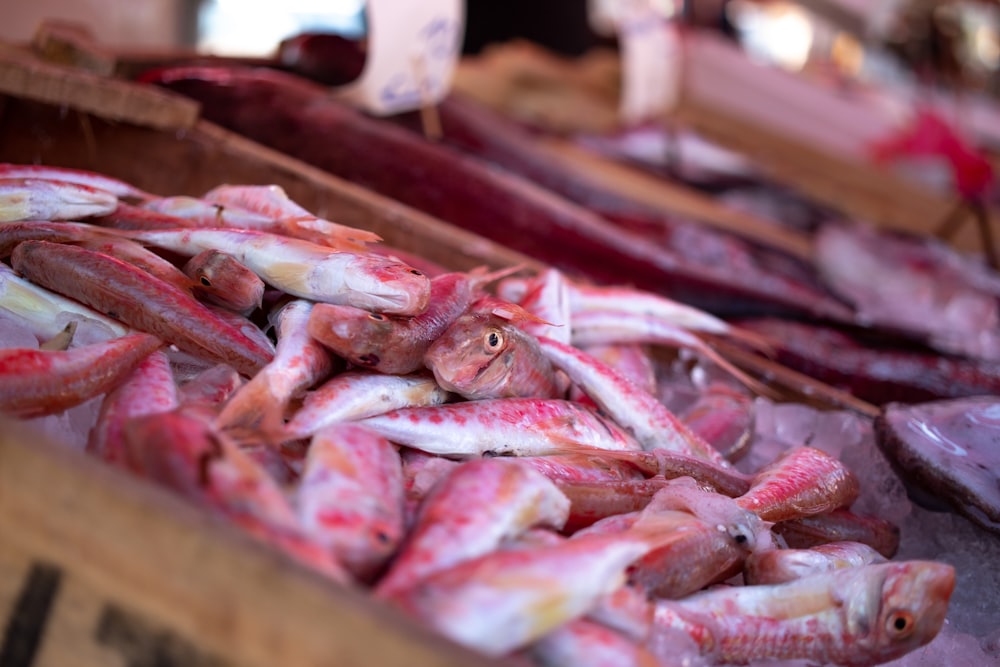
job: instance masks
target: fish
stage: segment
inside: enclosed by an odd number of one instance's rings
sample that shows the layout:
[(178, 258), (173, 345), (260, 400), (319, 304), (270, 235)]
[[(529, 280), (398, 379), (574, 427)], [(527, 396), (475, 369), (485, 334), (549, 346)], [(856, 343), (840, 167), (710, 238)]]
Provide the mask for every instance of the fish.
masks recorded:
[(184, 350), (201, 357), (230, 364), (243, 374), (251, 376), (270, 361), (274, 353), (210, 311), (186, 293), (120, 260), (83, 248), (41, 241), (27, 241), (17, 246), (12, 255), (12, 266), (28, 279), (80, 301), (106, 314), (110, 314), (139, 330), (156, 335)]
[[(614, 369), (629, 379), (641, 389), (652, 395), (657, 395), (658, 386), (656, 365), (647, 346), (639, 344), (619, 344), (578, 346), (582, 351)], [(587, 396), (580, 391), (580, 398), (571, 395), (576, 401)]]
[(875, 516), (856, 514), (848, 510), (838, 509), (825, 513), (779, 522), (774, 527), (774, 532), (791, 548), (807, 548), (832, 542), (847, 541), (859, 542), (869, 545), (887, 558), (892, 558), (897, 552), (900, 541), (900, 530), (895, 524)]
[(91, 238), (86, 238), (77, 243), (79, 247), (94, 251), (108, 256), (117, 258), (131, 265), (144, 271), (184, 292), (191, 293), (193, 286), (192, 281), (170, 262), (139, 244), (126, 238), (95, 236)]
[(43, 221), (35, 220), (26, 220), (17, 222), (8, 222), (0, 225), (0, 258), (8, 258), (19, 243), (28, 240), (43, 240), (62, 243), (76, 243), (100, 235), (104, 236), (100, 227), (84, 223)]
[(398, 409), (360, 420), (394, 442), (431, 453), (454, 457), (479, 457), (486, 454), (519, 456), (552, 453), (562, 444), (582, 444), (604, 449), (624, 450), (639, 449), (639, 444), (624, 431), (585, 406), (560, 399), (501, 398), (455, 403), (436, 406)]
[(758, 472), (755, 476), (751, 487), (748, 492), (735, 500), (738, 505), (753, 512), (764, 521), (776, 522), (824, 513), (850, 506), (860, 495), (860, 485), (855, 475), (837, 459), (816, 448), (805, 446), (790, 448), (775, 461)]
[(523, 331), (518, 323), (534, 318), (518, 306), (487, 296), (473, 304), (448, 327), (427, 350), (423, 362), (433, 373), (439, 385), (469, 400), (516, 397), (559, 398), (565, 394), (566, 385), (540, 349), (536, 337)]
[(569, 512), (569, 501), (548, 479), (535, 471), (498, 460), (484, 459), (463, 463), (455, 468), (430, 491), (420, 507), (414, 526), (387, 574), (379, 581), (375, 589), (376, 598), (392, 599), (436, 573), (493, 551), (505, 539), (515, 537), (532, 527), (562, 528)]
[(591, 534), (624, 534), (641, 520), (644, 514), (655, 513), (658, 519), (664, 522), (664, 529), (676, 533), (677, 538), (660, 548), (653, 549), (630, 566), (628, 576), (629, 583), (649, 596), (667, 599), (680, 599), (713, 583), (718, 583), (740, 573), (747, 555), (746, 547), (731, 535), (714, 525), (705, 522), (687, 512), (659, 509), (654, 501), (641, 511), (612, 516), (601, 520), (575, 533), (572, 539)]
[(639, 388), (621, 374), (586, 354), (574, 348), (543, 337), (538, 339), (541, 349), (553, 364), (568, 375), (572, 381), (578, 385), (615, 421), (633, 434), (645, 449), (662, 448), (709, 461), (723, 468), (731, 467), (721, 454), (689, 429), (653, 396)]
[(190, 258), (182, 267), (183, 273), (193, 282), (195, 295), (215, 305), (246, 315), (261, 307), (265, 288), (263, 281), (254, 272), (230, 255), (213, 249), (201, 252)]
[(433, 574), (387, 600), (454, 641), (492, 657), (503, 655), (533, 643), (566, 623), (582, 616), (602, 597), (623, 585), (626, 568), (650, 548), (646, 541), (619, 536), (593, 535), (538, 548), (494, 551)]
[(0, 308), (16, 315), (27, 322), (35, 335), (44, 338), (50, 338), (58, 334), (65, 325), (64, 318), (68, 317), (74, 321), (91, 323), (95, 328), (107, 332), (101, 338), (106, 339), (123, 336), (133, 331), (116, 320), (107, 317), (98, 311), (20, 277), (7, 265), (0, 263)]
[(337, 354), (356, 366), (384, 373), (404, 375), (424, 369), (424, 356), (429, 347), (482, 292), (483, 286), (508, 272), (485, 273), (480, 271), (446, 273), (431, 278), (428, 306), (424, 312), (412, 317), (394, 316), (353, 307), (324, 304), (316, 308), (310, 322), (310, 334)]
[(539, 667), (562, 667), (568, 665), (583, 667), (656, 667), (667, 664), (660, 661), (647, 647), (612, 629), (586, 619), (579, 619), (570, 622), (550, 632), (526, 650)]
[(294, 505), (301, 527), (315, 541), (327, 546), (339, 562), (361, 581), (369, 581), (376, 575), (395, 552), (404, 535), (404, 495), (403, 474), (399, 453), (389, 442), (371, 430), (357, 424), (343, 423), (326, 427), (312, 438), (301, 476), (294, 493)]
[(117, 206), (117, 197), (111, 193), (89, 186), (64, 181), (27, 178), (0, 177), (0, 222), (12, 222), (32, 220), (71, 220), (93, 216), (106, 215), (114, 211)]
[(145, 200), (155, 196), (126, 182), (97, 172), (45, 165), (32, 165), (4, 163), (0, 165), (0, 178), (6, 179), (10, 178), (35, 179), (64, 182), (78, 184), (113, 194), (119, 198)]
[(404, 408), (437, 406), (451, 399), (451, 394), (439, 387), (430, 374), (386, 375), (364, 371), (348, 371), (334, 376), (313, 391), (307, 393), (300, 408), (294, 413), (283, 429), (282, 436), (287, 440), (302, 438), (312, 435), (325, 426), (340, 421), (354, 421)]
[(188, 219), (125, 203), (119, 200), (118, 204), (114, 211), (106, 215), (96, 216), (89, 219), (91, 223), (106, 228), (126, 230), (177, 229), (197, 226)]
[(864, 666), (890, 661), (930, 642), (942, 628), (955, 582), (954, 567), (936, 562), (915, 560), (867, 565), (812, 575), (783, 584), (731, 587), (698, 593), (682, 600), (657, 602), (655, 623), (671, 628), (671, 617), (708, 618), (712, 624), (691, 635), (717, 663), (742, 663), (764, 659), (802, 659), (821, 664)]
[(178, 401), (183, 404), (210, 406), (221, 406), (245, 381), (236, 370), (226, 364), (215, 364), (205, 369), (178, 386)]
[(858, 542), (833, 542), (806, 549), (779, 549), (751, 554), (744, 564), (744, 577), (747, 585), (777, 584), (790, 581), (814, 574), (850, 567), (886, 562), (887, 559), (872, 547)]
[(137, 363), (164, 345), (156, 336), (141, 333), (132, 334), (63, 351), (45, 350), (26, 348), (0, 348), (0, 412), (24, 419), (56, 414), (105, 393), (124, 381)]
[(333, 372), (334, 364), (326, 350), (308, 335), (306, 327), (313, 304), (305, 300), (292, 300), (270, 315), (270, 320), (277, 328), (277, 345), (274, 357), (245, 384), (235, 391), (222, 408), (216, 420), (218, 428), (251, 427), (260, 426), (266, 433), (276, 433), (282, 430), (286, 409), (290, 402)]
[(191, 257), (205, 250), (215, 249), (229, 254), (255, 272), (264, 282), (293, 296), (318, 301), (359, 307), (378, 312), (405, 315), (416, 315), (427, 309), (430, 293), (430, 280), (422, 273), (400, 262), (374, 255), (338, 251), (305, 241), (257, 231), (220, 229), (134, 231), (130, 234), (134, 239)]
[(369, 231), (351, 227), (317, 217), (290, 199), (284, 189), (276, 185), (227, 185), (219, 185), (203, 195), (203, 200), (222, 206), (237, 206), (249, 211), (258, 213), (283, 224), (286, 229), (307, 230), (327, 244), (343, 249), (363, 250), (366, 243), (376, 243), (382, 240), (379, 235)]
[(105, 395), (101, 403), (96, 423), (89, 433), (86, 451), (114, 465), (132, 470), (132, 464), (127, 457), (127, 445), (125, 439), (125, 424), (130, 419), (149, 414), (173, 410), (179, 406), (179, 395), (167, 355), (160, 349), (143, 358), (129, 373), (122, 383)]

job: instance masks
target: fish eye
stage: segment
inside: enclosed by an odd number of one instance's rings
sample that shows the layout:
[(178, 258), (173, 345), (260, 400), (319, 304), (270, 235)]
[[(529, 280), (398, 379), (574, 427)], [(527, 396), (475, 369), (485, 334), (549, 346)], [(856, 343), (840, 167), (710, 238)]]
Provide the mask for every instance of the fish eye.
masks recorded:
[(915, 627), (913, 616), (908, 611), (897, 610), (888, 615), (886, 623), (886, 628), (889, 633), (898, 639), (904, 638), (912, 634)]
[(487, 352), (492, 352), (498, 350), (503, 345), (504, 339), (501, 333), (495, 330), (491, 330), (484, 335), (484, 346)]
[(417, 276), (421, 276), (424, 274), (420, 271), (415, 269), (411, 269), (410, 272), (413, 275)]
[(205, 277), (204, 275), (200, 277), (200, 281), (203, 286), (207, 287), (211, 287), (211, 283), (210, 279), (206, 276)]
[(369, 318), (376, 321), (384, 321), (387, 319), (386, 318), (383, 314), (379, 313), (370, 313)]

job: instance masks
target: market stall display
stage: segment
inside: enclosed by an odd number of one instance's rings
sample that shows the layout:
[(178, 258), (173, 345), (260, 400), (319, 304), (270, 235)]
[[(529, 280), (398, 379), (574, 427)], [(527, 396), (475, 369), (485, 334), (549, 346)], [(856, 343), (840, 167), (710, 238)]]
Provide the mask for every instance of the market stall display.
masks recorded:
[[(328, 117), (367, 137), (388, 157), (374, 164), (361, 143), (337, 163), (347, 176), (404, 200), (402, 204), (352, 185), (201, 121), (179, 135), (80, 115), (12, 97), (4, 100), (2, 160), (82, 168), (110, 189), (109, 175), (129, 183), (100, 210), (67, 213), (74, 222), (50, 223), (12, 214), (0, 233), (11, 267), (32, 285), (68, 295), (142, 333), (109, 337), (99, 315), (74, 316), (75, 330), (50, 320), (44, 333), (12, 315), (4, 359), (26, 364), (19, 373), (39, 372), (36, 359), (81, 378), (83, 387), (69, 412), (56, 382), (41, 397), (14, 390), (0, 400), (22, 418), (55, 411), (41, 425), (188, 500), (179, 504), (110, 470), (46, 448), (32, 452), (20, 434), (3, 443), (5, 456), (29, 473), (51, 465), (56, 478), (81, 491), (80, 514), (59, 510), (72, 496), (42, 497), (11, 472), (13, 494), (0, 519), (24, 538), (1, 554), (24, 588), (4, 590), (13, 627), (39, 632), (47, 620), (25, 612), (26, 595), (56, 596), (62, 571), (117, 601), (81, 622), (58, 621), (63, 637), (80, 637), (96, 618), (97, 650), (131, 651), (122, 636), (151, 636), (150, 652), (205, 662), (320, 664), (327, 649), (344, 651), (360, 664), (374, 624), (386, 619), (393, 641), (373, 650), (380, 664), (439, 659), (477, 665), (484, 655), (557, 665), (581, 659), (597, 641), (639, 659), (716, 665), (777, 658), (841, 664), (876, 664), (911, 653), (915, 660), (951, 655), (996, 657), (994, 607), (972, 603), (981, 588), (996, 585), (975, 563), (996, 552), (995, 537), (909, 504), (903, 484), (875, 444), (874, 406), (815, 382), (790, 388), (778, 380), (795, 377), (764, 356), (784, 349), (761, 328), (736, 326), (668, 299), (695, 293), (720, 314), (761, 312), (856, 324), (860, 307), (839, 301), (796, 254), (673, 220), (640, 204), (616, 209), (633, 217), (632, 242), (603, 209), (564, 201), (551, 180), (544, 190), (473, 155), (429, 143), (411, 131), (331, 106), (313, 85), (266, 74), (201, 76), (189, 79), (207, 91), (224, 76), (252, 95), (232, 106), (260, 122), (271, 86), (303, 104), (286, 115), (305, 137)], [(124, 504), (96, 526), (134, 526), (145, 507), (158, 519), (150, 540), (193, 531), (187, 548), (217, 555), (214, 569), (187, 590), (195, 613), (186, 615), (162, 584), (141, 596), (135, 575), (116, 585), (112, 567), (138, 552), (71, 530), (72, 554), (102, 553), (106, 563), (80, 563), (58, 552), (59, 533), (113, 496)], [(881, 557), (781, 584), (739, 578), (747, 560), (844, 538), (866, 544)], [(218, 281), (205, 267), (222, 256), (265, 286), (224, 313), (204, 302)], [(224, 610), (260, 592), (260, 576), (273, 577), (296, 612), (280, 622), (241, 608), (234, 620)], [(216, 207), (216, 219), (182, 218), (153, 203), (173, 195), (201, 198)], [(474, 229), (535, 256), (535, 260), (415, 211), (406, 202), (443, 217), (482, 216)], [(672, 235), (706, 242), (701, 254), (666, 261), (654, 238)], [(81, 356), (106, 348), (120, 352), (131, 377), (99, 377), (102, 364)], [(746, 259), (741, 270), (803, 298), (722, 277), (732, 256)], [(590, 254), (569, 252), (545, 221), (565, 221)], [(451, 179), (504, 198), (489, 215)], [(308, 610), (319, 609), (359, 632), (325, 632)], [(206, 117), (227, 117), (223, 90), (200, 100)], [(385, 171), (406, 154), (438, 176)], [(147, 308), (161, 318), (198, 310), (190, 327), (153, 324)], [(193, 565), (180, 556), (152, 559), (175, 573)], [(220, 574), (229, 558), (251, 576), (244, 582)], [(941, 551), (934, 529), (961, 542), (956, 553)], [(13, 193), (31, 198), (39, 188), (19, 176)], [(281, 557), (233, 531), (234, 525), (286, 555)], [(150, 155), (185, 169), (146, 169)], [(138, 284), (145, 290), (140, 300), (112, 287)], [(70, 178), (56, 169), (36, 177), (49, 184)], [(586, 301), (602, 288), (617, 303)], [(306, 642), (287, 657), (280, 648), (293, 639)], [(438, 633), (475, 651), (472, 655), (433, 635)], [(169, 346), (151, 353), (152, 333)], [(645, 321), (626, 315), (633, 299)], [(224, 345), (245, 335), (237, 354)], [(747, 378), (726, 357), (758, 374)], [(528, 211), (511, 235), (519, 206)], [(246, 231), (249, 219), (272, 227)]]

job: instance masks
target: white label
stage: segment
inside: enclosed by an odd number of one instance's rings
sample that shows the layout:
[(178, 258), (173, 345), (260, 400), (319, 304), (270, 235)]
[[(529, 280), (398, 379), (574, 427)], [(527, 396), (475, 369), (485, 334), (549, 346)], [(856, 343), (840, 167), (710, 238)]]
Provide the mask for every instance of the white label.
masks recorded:
[(377, 114), (385, 115), (407, 111), (438, 103), (447, 94), (460, 52), (464, 28), (464, 2), (460, 0), (367, 0), (368, 46), (365, 67), (359, 80), (337, 91), (350, 103)]
[(670, 73), (677, 67), (677, 60), (680, 56), (679, 39), (675, 26), (670, 23), (664, 13), (647, 0), (627, 0), (623, 4), (619, 22), (619, 37), (622, 56), (622, 94), (620, 112), (626, 124), (635, 124), (661, 115), (668, 109), (674, 93), (675, 79)]

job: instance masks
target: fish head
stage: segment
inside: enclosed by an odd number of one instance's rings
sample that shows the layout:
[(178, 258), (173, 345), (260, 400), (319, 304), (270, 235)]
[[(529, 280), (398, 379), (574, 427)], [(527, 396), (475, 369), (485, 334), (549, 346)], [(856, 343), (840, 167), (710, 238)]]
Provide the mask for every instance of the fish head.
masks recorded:
[(955, 571), (952, 566), (938, 562), (913, 560), (850, 568), (844, 573), (853, 580), (839, 589), (845, 603), (848, 634), (854, 638), (858, 658), (866, 664), (880, 664), (897, 658), (930, 642), (942, 628), (955, 582)]
[(308, 333), (323, 345), (356, 366), (376, 370), (383, 370), (386, 352), (397, 343), (402, 343), (399, 336), (404, 332), (399, 318), (350, 306), (321, 303), (313, 307), (307, 327)]
[(424, 356), (424, 363), (433, 373), (439, 385), (468, 399), (477, 399), (502, 395), (504, 385), (508, 383), (513, 357), (511, 325), (488, 313), (478, 312), (469, 312), (458, 318), (428, 349)]
[(374, 312), (397, 315), (416, 316), (427, 310), (430, 299), (430, 280), (426, 274), (402, 262), (390, 258), (373, 255), (358, 255), (343, 275), (346, 305), (350, 305)]
[(882, 588), (881, 606), (875, 630), (881, 638), (880, 643), (884, 648), (879, 658), (885, 660), (893, 659), (928, 643), (938, 634), (944, 622), (950, 598), (955, 586), (955, 570), (951, 565), (928, 561), (908, 561), (900, 563), (886, 564), (888, 572)]

